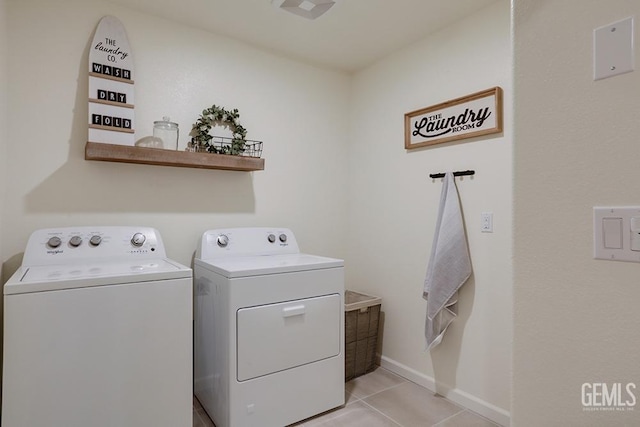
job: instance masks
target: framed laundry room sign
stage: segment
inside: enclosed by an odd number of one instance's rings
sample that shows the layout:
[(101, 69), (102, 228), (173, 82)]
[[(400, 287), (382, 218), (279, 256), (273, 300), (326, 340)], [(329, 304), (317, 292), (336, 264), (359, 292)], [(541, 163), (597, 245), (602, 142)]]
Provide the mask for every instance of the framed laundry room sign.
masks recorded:
[(405, 114), (405, 149), (411, 149), (490, 134), (503, 132), (503, 113), (502, 90), (499, 86), (486, 90), (411, 112)]

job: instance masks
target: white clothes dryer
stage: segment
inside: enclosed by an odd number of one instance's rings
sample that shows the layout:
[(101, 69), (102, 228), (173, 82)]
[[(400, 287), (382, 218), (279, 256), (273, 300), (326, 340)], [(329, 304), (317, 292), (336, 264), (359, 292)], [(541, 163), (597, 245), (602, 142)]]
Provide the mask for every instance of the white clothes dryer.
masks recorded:
[(31, 235), (26, 247), (22, 265), (4, 286), (4, 348), (2, 422), (3, 427), (29, 427), (192, 426), (192, 377), (192, 270), (168, 258), (158, 230), (146, 227), (76, 227), (38, 230)]
[(300, 253), (294, 234), (289, 229), (267, 228), (236, 228), (206, 231), (203, 235), (194, 260), (195, 297), (194, 304), (194, 387), (196, 396), (217, 427), (283, 427), (344, 404), (344, 264), (342, 260)]

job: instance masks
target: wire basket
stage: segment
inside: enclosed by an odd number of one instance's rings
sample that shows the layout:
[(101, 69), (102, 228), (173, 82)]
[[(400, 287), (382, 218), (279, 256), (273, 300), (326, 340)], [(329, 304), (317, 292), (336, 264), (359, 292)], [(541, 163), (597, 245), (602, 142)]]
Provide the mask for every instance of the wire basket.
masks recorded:
[(263, 148), (263, 142), (261, 141), (248, 140), (245, 144), (245, 149), (241, 155), (243, 156), (259, 158), (261, 157)]
[(230, 154), (248, 157), (253, 157), (260, 158), (262, 153), (262, 142), (253, 140), (245, 140), (244, 148), (237, 153), (232, 152), (235, 148), (233, 144), (234, 139), (229, 137), (213, 136), (209, 143), (208, 151), (213, 153), (226, 154)]
[(188, 144), (187, 151), (206, 152), (217, 154), (238, 155), (238, 156), (260, 158), (262, 154), (263, 141), (245, 140), (243, 148), (239, 149), (235, 143), (234, 145), (234, 138), (217, 136), (213, 136), (204, 146), (200, 145), (198, 146), (194, 145), (193, 141)]

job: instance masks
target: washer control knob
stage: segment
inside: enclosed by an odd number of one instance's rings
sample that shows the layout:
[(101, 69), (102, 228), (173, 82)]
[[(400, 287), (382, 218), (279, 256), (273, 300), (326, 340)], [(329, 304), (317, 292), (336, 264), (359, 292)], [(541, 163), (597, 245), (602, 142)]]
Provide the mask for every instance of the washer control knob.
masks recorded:
[(287, 237), (286, 234), (280, 234), (279, 237), (280, 242), (285, 243), (287, 241)]
[(141, 233), (135, 233), (131, 239), (131, 244), (136, 247), (141, 247), (144, 243), (146, 239), (145, 235)]
[(90, 239), (89, 243), (93, 246), (99, 246), (102, 240), (101, 236), (97, 235), (93, 235)]
[(77, 247), (81, 245), (82, 241), (82, 239), (81, 237), (76, 235), (76, 236), (71, 237), (70, 241), (69, 239), (69, 244), (73, 247)]
[(227, 246), (229, 242), (229, 239), (227, 235), (221, 234), (217, 237), (217, 243), (219, 247), (223, 248)]
[(274, 243), (276, 240), (276, 236), (273, 234), (269, 234), (268, 236), (268, 240), (270, 243)]
[(53, 236), (48, 240), (47, 245), (51, 248), (56, 248), (60, 246), (62, 242), (60, 238), (56, 236)]

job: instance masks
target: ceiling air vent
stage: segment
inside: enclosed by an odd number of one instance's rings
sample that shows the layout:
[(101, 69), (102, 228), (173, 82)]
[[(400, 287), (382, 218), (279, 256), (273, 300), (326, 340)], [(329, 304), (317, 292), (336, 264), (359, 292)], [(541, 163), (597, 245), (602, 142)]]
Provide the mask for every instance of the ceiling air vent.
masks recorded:
[(281, 9), (306, 18), (309, 19), (315, 19), (319, 17), (329, 10), (335, 3), (335, 1), (327, 0), (272, 0), (273, 5)]

